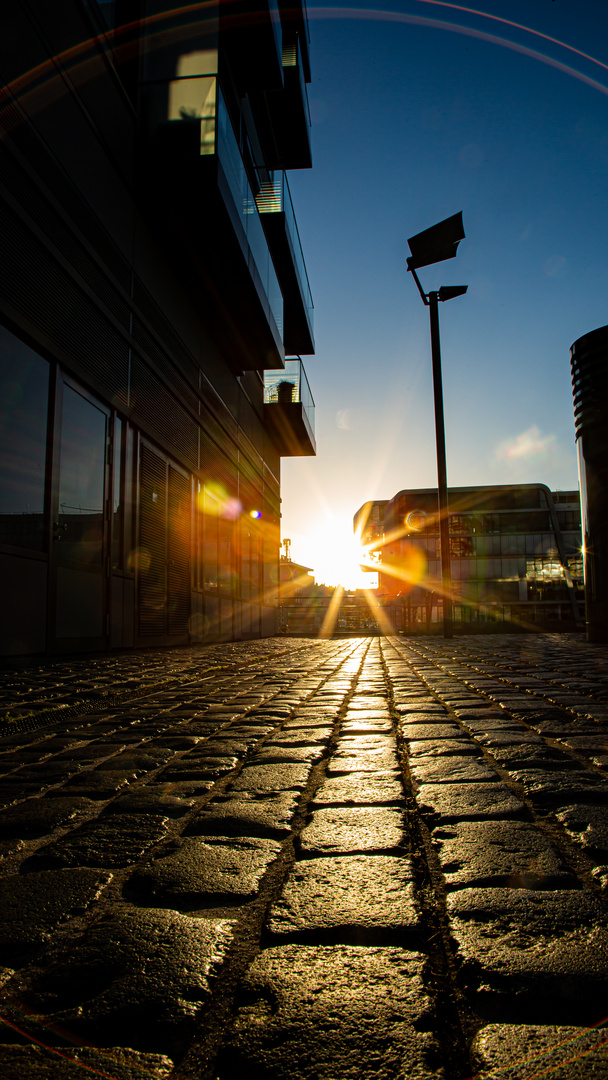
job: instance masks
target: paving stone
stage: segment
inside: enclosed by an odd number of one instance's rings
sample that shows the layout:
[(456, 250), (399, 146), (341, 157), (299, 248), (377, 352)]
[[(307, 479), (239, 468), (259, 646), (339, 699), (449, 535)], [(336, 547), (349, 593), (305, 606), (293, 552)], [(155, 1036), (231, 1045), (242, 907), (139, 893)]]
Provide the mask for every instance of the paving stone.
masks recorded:
[(236, 756), (217, 757), (189, 754), (188, 756), (162, 770), (157, 777), (158, 781), (163, 782), (218, 779), (235, 768), (239, 764), (239, 760)]
[(327, 777), (317, 790), (311, 803), (311, 807), (329, 806), (334, 804), (345, 805), (402, 805), (404, 801), (403, 785), (400, 777), (394, 769), (387, 772), (369, 773), (351, 772), (345, 775)]
[(134, 774), (108, 773), (94, 771), (84, 772), (70, 778), (67, 783), (48, 792), (48, 797), (58, 797), (63, 798), (74, 795), (91, 799), (109, 799), (128, 784), (130, 779), (134, 779)]
[(417, 757), (411, 763), (410, 767), (412, 775), (418, 784), (429, 783), (472, 783), (498, 781), (498, 775), (494, 770), (487, 766), (483, 758), (472, 759), (469, 755), (462, 758), (452, 756), (442, 756), (437, 758), (431, 757)]
[[(85, 764), (100, 760), (107, 756), (107, 751), (100, 742), (96, 740), (85, 744), (76, 744), (53, 756), (53, 760), (59, 762), (80, 762)], [(46, 743), (44, 748), (46, 751)]]
[(399, 721), (399, 733), (408, 740), (430, 740), (436, 743), (442, 743), (447, 740), (458, 739), (466, 742), (467, 734), (453, 722), (447, 723), (443, 721), (439, 723), (420, 723), (417, 718), (415, 722), (409, 723), (403, 719)]
[(497, 745), (493, 742), (483, 743), (489, 746), (490, 752), (503, 768), (536, 768), (550, 770), (576, 768), (578, 763), (560, 751), (546, 746), (541, 739), (538, 743), (526, 741), (518, 743), (514, 740), (508, 745)]
[(507, 1080), (527, 1080), (531, 1076), (549, 1076), (554, 1080), (608, 1080), (608, 1047), (605, 1028), (591, 1030), (581, 1027), (551, 1025), (505, 1024), (489, 1024), (478, 1033), (472, 1043), (471, 1052), (475, 1074)]
[(450, 931), (456, 943), (460, 980), (471, 996), (473, 1006), (479, 1015), (491, 1018), (498, 1008), (503, 1020), (535, 1023), (560, 1020), (567, 1015), (572, 1022), (593, 1024), (605, 1016), (605, 988), (608, 975), (608, 911), (598, 896), (577, 890), (551, 892), (516, 889), (472, 888), (450, 893), (447, 900)]
[(324, 717), (316, 716), (307, 717), (305, 716), (297, 716), (292, 720), (287, 720), (281, 730), (284, 731), (312, 731), (316, 734), (324, 733), (328, 739), (334, 733), (334, 720), (329, 720)]
[(155, 746), (161, 749), (167, 749), (171, 751), (175, 751), (190, 750), (203, 741), (204, 736), (201, 735), (197, 736), (183, 734), (165, 737), (155, 741)]
[(104, 761), (96, 767), (100, 771), (115, 771), (136, 775), (156, 769), (165, 763), (171, 755), (168, 750), (159, 751), (154, 747), (146, 746), (145, 750), (139, 749), (135, 751), (128, 750)]
[(289, 729), (274, 735), (264, 744), (267, 750), (277, 747), (325, 747), (329, 741), (331, 734), (331, 728), (325, 730), (319, 730), (309, 729), (297, 730)]
[(479, 749), (475, 743), (466, 739), (466, 737), (436, 741), (427, 738), (408, 740), (408, 753), (411, 760), (418, 757), (439, 758), (449, 756), (479, 756)]
[(355, 807), (344, 808), (331, 807), (314, 810), (310, 824), (303, 830), (300, 839), (302, 852), (307, 855), (316, 854), (334, 854), (338, 853), (353, 854), (365, 851), (391, 851), (403, 845), (403, 812), (400, 808), (384, 807)]
[(336, 748), (337, 752), (350, 752), (360, 750), (396, 750), (396, 739), (392, 732), (387, 734), (371, 733), (356, 735), (342, 731), (337, 741)]
[(0, 881), (0, 952), (4, 963), (17, 960), (20, 956), (38, 948), (47, 941), (57, 925), (71, 917), (82, 913), (97, 899), (113, 875), (99, 870), (83, 869), (57, 869), (6, 877)]
[(363, 716), (371, 715), (384, 716), (390, 715), (390, 701), (388, 693), (377, 694), (359, 693), (358, 689), (360, 684), (358, 681), (356, 692), (346, 704), (346, 711), (355, 716), (359, 714)]
[(118, 1047), (107, 1047), (96, 1049), (74, 1047), (54, 1049), (40, 1046), (0, 1045), (0, 1073), (11, 1080), (80, 1080), (88, 1075), (110, 1077), (114, 1080), (156, 1080), (165, 1080), (173, 1070), (173, 1062), (166, 1055), (144, 1054)]
[(592, 735), (596, 733), (593, 721), (561, 714), (557, 715), (540, 713), (540, 715), (532, 714), (526, 717), (526, 723), (541, 735), (558, 738), (573, 735)]
[(498, 819), (520, 817), (525, 811), (525, 805), (509, 791), (506, 785), (489, 783), (477, 784), (471, 783), (459, 788), (455, 785), (441, 784), (422, 784), (416, 798), (423, 813), (431, 816), (438, 821), (445, 822), (464, 820)]
[(87, 798), (55, 798), (51, 800), (44, 798), (31, 799), (16, 806), (10, 807), (0, 812), (0, 835), (6, 838), (10, 837), (27, 838), (44, 836), (61, 826), (66, 826), (76, 818), (96, 809), (96, 804)]
[(242, 723), (231, 725), (230, 730), (230, 734), (235, 737), (241, 739), (248, 739), (252, 744), (277, 730), (277, 725), (271, 725), (260, 722), (256, 724), (250, 721), (248, 715)]
[(195, 780), (183, 781), (164, 781), (156, 776), (153, 781), (144, 787), (139, 786), (131, 792), (125, 792), (118, 798), (127, 798), (129, 794), (138, 795), (146, 791), (153, 799), (171, 797), (180, 801), (197, 799), (214, 788), (215, 780), (199, 778)]
[(8, 987), (9, 1000), (22, 1009), (47, 1016), (49, 1022), (68, 1030), (74, 1042), (82, 1039), (103, 1046), (124, 1045), (140, 1051), (172, 1055), (183, 1050), (184, 1040), (194, 1035), (196, 1014), (209, 997), (211, 983), (218, 971), (232, 940), (232, 923), (227, 920), (193, 918), (173, 911), (129, 908), (121, 905), (107, 911), (91, 924), (80, 938), (50, 949), (40, 970), (24, 973), (23, 981), (13, 980)]
[(68, 762), (58, 763), (53, 758), (22, 768), (15, 775), (17, 780), (23, 782), (35, 782), (43, 787), (53, 784), (64, 783), (85, 767), (77, 762), (67, 763)]
[(401, 714), (406, 719), (410, 716), (417, 719), (423, 716), (445, 716), (447, 712), (447, 708), (434, 699), (433, 701), (416, 703), (415, 702), (397, 703), (395, 706), (396, 711)]
[[(151, 787), (146, 786), (135, 789), (117, 797), (104, 808), (103, 814), (131, 814), (138, 815), (142, 814), (172, 818), (178, 818), (189, 812), (196, 805), (197, 797), (192, 795), (178, 794), (174, 793), (174, 785), (167, 784), (163, 785), (159, 784)], [(211, 788), (212, 783), (204, 784), (205, 791)]]
[(477, 821), (459, 823), (435, 830), (433, 840), (437, 846), (441, 866), (448, 890), (469, 886), (503, 886), (509, 888), (544, 889), (566, 888), (577, 885), (577, 880), (565, 865), (558, 851), (539, 829), (524, 821)]
[(463, 721), (474, 738), (480, 741), (489, 742), (494, 738), (500, 739), (501, 736), (515, 740), (521, 739), (526, 733), (526, 729), (522, 729), (522, 726), (507, 719), (483, 719), (478, 722), (473, 722), (473, 720)]
[[(38, 795), (41, 789), (40, 783), (30, 782), (26, 783), (18, 781), (13, 782), (9, 780), (0, 783), (0, 808), (4, 808)], [(84, 794), (81, 791), (77, 794)], [(65, 794), (62, 790), (61, 795)]]
[(350, 773), (366, 773), (374, 775), (379, 772), (389, 771), (397, 768), (397, 757), (395, 749), (389, 748), (383, 749), (363, 748), (356, 750), (339, 750), (330, 758), (326, 771), (328, 776), (346, 775)]
[(302, 791), (307, 783), (311, 766), (307, 763), (292, 764), (288, 763), (269, 765), (257, 765), (252, 763), (245, 766), (240, 774), (235, 780), (231, 781), (229, 786), (231, 791), (247, 791), (263, 793), (290, 790)]
[(595, 735), (566, 735), (561, 737), (561, 740), (565, 745), (579, 753), (589, 753), (608, 754), (608, 735), (604, 734), (599, 734)]
[(294, 944), (265, 950), (252, 965), (245, 980), (241, 1003), (227, 1044), (221, 1052), (216, 1066), (218, 1080), (232, 1080), (240, 1076), (258, 1080), (265, 1076), (277, 1080), (356, 1080), (364, 1075), (382, 1080), (436, 1080), (442, 1073), (437, 1045), (429, 1030), (432, 1025), (432, 1008), (422, 980), (423, 957), (400, 949), (339, 946), (299, 946)]
[(479, 699), (478, 703), (473, 708), (470, 703), (463, 707), (455, 707), (454, 712), (459, 719), (469, 727), (479, 727), (483, 729), (493, 723), (499, 725), (503, 723), (512, 727), (514, 726), (503, 710), (499, 708), (493, 708), (489, 706), (487, 701)]
[(97, 867), (116, 869), (129, 866), (136, 862), (150, 846), (158, 842), (166, 835), (168, 822), (166, 818), (154, 815), (114, 814), (90, 821), (66, 834), (59, 839), (40, 848), (21, 868), (22, 872), (55, 867)]
[(509, 773), (514, 782), (523, 785), (525, 794), (535, 801), (547, 802), (564, 804), (588, 800), (595, 801), (605, 801), (608, 796), (608, 784), (596, 773), (573, 769), (564, 771), (550, 770), (509, 768)]
[(195, 817), (191, 820), (185, 830), (184, 835), (207, 835), (280, 838), (290, 833), (292, 821), (298, 805), (298, 796), (296, 792), (289, 791), (284, 793), (258, 795), (245, 792), (215, 798)]
[(563, 825), (571, 838), (589, 852), (604, 857), (608, 857), (608, 807), (582, 804), (575, 804), (557, 812), (556, 816)]
[(204, 837), (189, 836), (167, 845), (154, 859), (147, 862), (134, 872), (127, 884), (127, 893), (146, 903), (171, 907), (180, 910), (193, 910), (228, 897), (244, 901), (255, 896), (264, 873), (281, 852), (281, 846), (276, 841), (264, 838)]
[(251, 763), (257, 766), (266, 765), (272, 765), (280, 763), (306, 763), (313, 765), (322, 758), (325, 748), (321, 746), (297, 747), (270, 747), (266, 745), (263, 750), (257, 753)]
[(341, 733), (345, 735), (392, 734), (392, 722), (389, 717), (383, 718), (377, 717), (370, 717), (360, 714), (356, 714), (352, 718), (347, 714), (341, 728)]
[(376, 943), (383, 939), (395, 944), (397, 935), (401, 943), (421, 947), (422, 933), (419, 916), (415, 906), (412, 869), (409, 857), (375, 856), (360, 855), (303, 860), (294, 866), (277, 900), (271, 907), (267, 931), (272, 941), (285, 936), (305, 935), (307, 941), (328, 941), (364, 945)]

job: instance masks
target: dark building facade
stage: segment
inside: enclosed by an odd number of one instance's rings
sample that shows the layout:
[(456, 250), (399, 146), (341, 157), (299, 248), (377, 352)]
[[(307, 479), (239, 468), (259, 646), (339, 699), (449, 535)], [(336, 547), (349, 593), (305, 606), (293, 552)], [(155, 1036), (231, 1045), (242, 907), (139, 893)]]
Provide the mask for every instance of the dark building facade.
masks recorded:
[[(312, 164), (306, 82), (310, 80), (307, 16), (299, 2), (219, 3), (184, 7), (165, 0), (65, 0), (59, 5), (17, 0), (3, 11), (0, 70), (4, 87), (0, 104), (0, 379), (0, 573), (4, 603), (0, 649), (5, 655), (177, 644), (265, 635), (277, 631), (281, 455), (314, 454), (314, 406), (299, 354), (314, 352), (312, 301), (286, 171)], [(279, 381), (291, 384), (289, 404), (271, 393)], [(285, 373), (285, 356), (299, 356)]]
[[(454, 627), (464, 632), (514, 628), (568, 630), (582, 628), (584, 613), (580, 504), (578, 491), (552, 492), (543, 484), (530, 485), (451, 488), (448, 493), (450, 554)], [(437, 489), (412, 489), (399, 492), (392, 500), (365, 503), (355, 515), (354, 526), (363, 544), (369, 546), (374, 570), (378, 570), (378, 594), (396, 630), (428, 632), (442, 629), (442, 603)]]
[(592, 331), (578, 339), (571, 347), (571, 365), (582, 516), (587, 630), (588, 641), (608, 642), (608, 325)]

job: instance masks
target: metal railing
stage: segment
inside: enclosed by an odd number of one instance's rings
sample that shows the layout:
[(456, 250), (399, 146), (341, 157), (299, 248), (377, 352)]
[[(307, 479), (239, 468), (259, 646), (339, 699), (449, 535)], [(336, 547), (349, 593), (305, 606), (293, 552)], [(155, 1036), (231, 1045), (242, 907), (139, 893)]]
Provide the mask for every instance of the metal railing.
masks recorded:
[(261, 183), (260, 192), (256, 197), (256, 203), (260, 214), (284, 212), (285, 216), (285, 223), (293, 251), (296, 270), (300, 285), (300, 289), (311, 329), (313, 328), (314, 306), (292, 200), (286, 174), (281, 171), (276, 171), (270, 174), (269, 180)]
[(282, 340), (283, 334), (283, 298), (253, 193), (250, 186), (245, 167), (221, 91), (218, 86), (217, 129), (217, 153), (229, 187), (235, 207), (240, 217), (241, 222), (254, 263), (266, 294), (271, 312)]
[(301, 403), (312, 435), (314, 436), (315, 424), (314, 418), (315, 410), (314, 401), (303, 364), (300, 359), (290, 359), (285, 361), (285, 369), (266, 371), (264, 375), (264, 400), (266, 404)]

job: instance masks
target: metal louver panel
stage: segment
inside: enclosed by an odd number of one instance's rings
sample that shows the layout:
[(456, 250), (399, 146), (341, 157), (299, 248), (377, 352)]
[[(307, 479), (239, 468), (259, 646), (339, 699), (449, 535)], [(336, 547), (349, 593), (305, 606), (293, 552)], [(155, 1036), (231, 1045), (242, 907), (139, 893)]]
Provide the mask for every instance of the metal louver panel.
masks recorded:
[(111, 397), (124, 395), (128, 382), (128, 346), (115, 329), (51, 256), (44, 247), (5, 204), (0, 203), (0, 289), (3, 299), (22, 315), (62, 352), (61, 359), (67, 358), (84, 373), (89, 374)]
[(143, 637), (164, 635), (166, 623), (167, 571), (166, 486), (166, 463), (147, 446), (142, 444), (140, 468), (140, 547), (138, 589), (139, 634)]
[(201, 429), (200, 438), (200, 471), (205, 482), (210, 483), (221, 484), (229, 496), (236, 497), (238, 488), (237, 471), (237, 465), (227, 459), (220, 447), (209, 438), (205, 431)]
[(190, 502), (191, 488), (189, 479), (169, 466), (168, 513), (168, 595), (167, 599), (168, 631), (170, 635), (187, 635), (190, 610), (190, 583), (189, 560), (190, 530)]
[(133, 413), (136, 419), (140, 417), (149, 427), (153, 437), (171, 445), (177, 451), (188, 466), (194, 469), (198, 468), (198, 426), (196, 422), (164, 387), (160, 381), (137, 355), (133, 355), (131, 370), (131, 392)]

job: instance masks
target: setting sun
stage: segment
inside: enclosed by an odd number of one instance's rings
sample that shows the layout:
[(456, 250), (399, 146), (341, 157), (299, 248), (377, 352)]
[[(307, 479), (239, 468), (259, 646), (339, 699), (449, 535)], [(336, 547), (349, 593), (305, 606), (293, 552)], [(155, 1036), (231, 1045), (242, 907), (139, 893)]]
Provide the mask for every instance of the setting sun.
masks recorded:
[(307, 534), (293, 535), (292, 542), (292, 558), (310, 567), (317, 583), (333, 586), (342, 586), (348, 590), (363, 589), (374, 589), (377, 585), (377, 573), (361, 571), (360, 565), (369, 562), (369, 557), (357, 538), (353, 533), (352, 519), (327, 515), (323, 526)]

